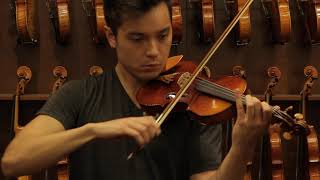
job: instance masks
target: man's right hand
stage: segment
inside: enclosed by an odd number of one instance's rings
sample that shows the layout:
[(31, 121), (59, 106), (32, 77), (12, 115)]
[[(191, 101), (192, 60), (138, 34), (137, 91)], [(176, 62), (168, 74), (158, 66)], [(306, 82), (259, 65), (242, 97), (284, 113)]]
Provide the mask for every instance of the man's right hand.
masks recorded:
[(122, 118), (104, 122), (99, 123), (91, 124), (93, 126), (91, 126), (96, 138), (105, 138), (107, 139), (123, 137), (131, 137), (135, 139), (140, 146), (143, 146), (151, 141), (154, 137), (159, 135), (161, 132), (160, 126), (155, 121), (154, 117), (150, 116), (145, 116), (141, 117), (134, 117)]

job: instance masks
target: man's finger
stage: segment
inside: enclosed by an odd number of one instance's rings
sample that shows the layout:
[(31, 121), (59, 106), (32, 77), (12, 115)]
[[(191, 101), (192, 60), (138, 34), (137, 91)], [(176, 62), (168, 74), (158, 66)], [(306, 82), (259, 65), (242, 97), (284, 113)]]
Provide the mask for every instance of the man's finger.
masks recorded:
[(242, 96), (239, 94), (237, 94), (236, 97), (236, 101), (237, 115), (238, 118), (244, 116), (245, 114), (245, 113), (242, 100)]

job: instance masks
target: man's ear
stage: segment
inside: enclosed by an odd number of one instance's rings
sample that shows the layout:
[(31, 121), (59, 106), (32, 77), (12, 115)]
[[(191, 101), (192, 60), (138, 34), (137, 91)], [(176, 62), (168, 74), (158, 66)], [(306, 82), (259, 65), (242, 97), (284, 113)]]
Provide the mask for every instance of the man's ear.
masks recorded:
[(105, 34), (111, 48), (115, 48), (116, 46), (116, 38), (114, 34), (109, 26), (104, 26), (105, 32)]

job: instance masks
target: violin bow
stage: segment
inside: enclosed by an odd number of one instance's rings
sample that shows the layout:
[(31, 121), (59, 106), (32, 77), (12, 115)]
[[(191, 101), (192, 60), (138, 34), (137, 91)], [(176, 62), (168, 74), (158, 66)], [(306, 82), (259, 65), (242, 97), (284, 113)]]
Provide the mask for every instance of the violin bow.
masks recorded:
[(191, 76), (186, 82), (176, 95), (176, 97), (169, 103), (161, 114), (157, 117), (156, 122), (160, 125), (163, 123), (174, 107), (178, 102), (182, 96), (190, 86), (195, 79), (199, 74), (210, 59), (216, 51), (220, 46), (226, 37), (231, 31), (234, 26), (235, 26), (242, 16), (250, 6), (252, 4), (253, 0), (248, 0), (244, 5), (243, 7), (234, 18), (228, 26), (213, 45), (194, 71)]

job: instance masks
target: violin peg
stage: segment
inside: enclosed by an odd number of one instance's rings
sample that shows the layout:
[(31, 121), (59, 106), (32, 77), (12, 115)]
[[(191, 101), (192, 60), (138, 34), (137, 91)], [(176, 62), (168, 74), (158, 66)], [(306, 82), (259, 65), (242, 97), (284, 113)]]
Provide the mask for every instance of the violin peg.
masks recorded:
[(286, 113), (287, 113), (292, 111), (293, 107), (294, 106), (290, 106), (288, 107), (284, 110)]
[(297, 121), (302, 121), (304, 119), (303, 114), (299, 113), (296, 113), (294, 116)]
[(288, 141), (292, 139), (292, 132), (284, 132), (283, 134), (283, 138), (286, 140), (288, 140)]

